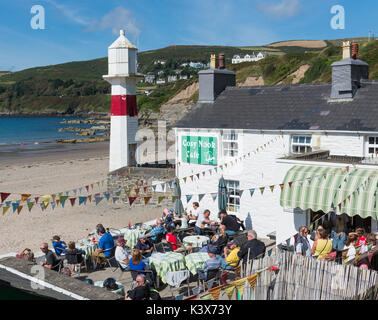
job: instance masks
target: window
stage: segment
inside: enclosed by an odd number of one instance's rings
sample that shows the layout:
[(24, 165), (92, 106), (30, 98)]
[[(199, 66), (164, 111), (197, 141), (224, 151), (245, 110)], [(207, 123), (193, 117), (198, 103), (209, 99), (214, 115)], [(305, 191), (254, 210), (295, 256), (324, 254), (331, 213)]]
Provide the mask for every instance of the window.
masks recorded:
[(222, 140), (223, 146), (223, 153), (224, 157), (237, 157), (238, 155), (238, 134), (234, 133), (224, 133), (223, 136)]
[(225, 180), (227, 188), (228, 193), (227, 202), (227, 206), (226, 210), (228, 211), (235, 212), (240, 212), (240, 185), (239, 181), (229, 180)]
[(378, 136), (371, 136), (367, 138), (368, 142), (368, 148), (367, 148), (369, 156), (370, 155), (377, 155), (378, 153)]
[(292, 135), (291, 147), (292, 153), (297, 154), (310, 152), (312, 151), (311, 144), (312, 137), (310, 136), (294, 135), (293, 137)]

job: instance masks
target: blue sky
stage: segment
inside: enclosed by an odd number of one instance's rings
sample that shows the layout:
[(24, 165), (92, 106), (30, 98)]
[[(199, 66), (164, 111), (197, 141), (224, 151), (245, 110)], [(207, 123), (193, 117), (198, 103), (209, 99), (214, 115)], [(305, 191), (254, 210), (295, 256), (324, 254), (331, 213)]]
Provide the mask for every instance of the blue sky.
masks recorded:
[[(9, 1), (0, 0), (0, 70), (8, 70), (15, 71), (36, 66), (41, 66), (67, 62), (93, 59), (106, 56), (108, 47), (117, 37), (120, 28), (126, 29), (126, 36), (143, 51), (175, 44), (220, 45), (245, 46), (262, 45), (277, 41), (304, 39), (317, 40), (367, 36), (370, 29), (378, 36), (378, 1), (374, 0), (353, 1), (349, 0), (174, 0), (18, 0)], [(345, 9), (345, 30), (333, 30), (329, 24), (333, 16), (330, 11), (333, 5), (342, 5)], [(31, 7), (39, 4), (45, 8), (45, 30), (33, 30), (30, 24), (32, 18)]]

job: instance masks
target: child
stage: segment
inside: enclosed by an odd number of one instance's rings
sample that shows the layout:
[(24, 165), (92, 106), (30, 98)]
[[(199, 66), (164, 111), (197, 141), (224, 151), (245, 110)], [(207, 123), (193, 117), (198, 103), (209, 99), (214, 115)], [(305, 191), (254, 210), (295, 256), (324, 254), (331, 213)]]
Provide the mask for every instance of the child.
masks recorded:
[(58, 256), (60, 256), (67, 247), (65, 242), (61, 241), (60, 237), (58, 235), (54, 235), (52, 239), (52, 243), (55, 251)]
[(365, 235), (365, 231), (364, 228), (358, 228), (357, 227), (356, 232), (358, 236), (358, 241), (356, 245), (358, 248), (358, 246), (362, 246), (367, 244), (367, 239)]
[(181, 229), (185, 229), (188, 228), (188, 218), (187, 214), (184, 214), (181, 219)]
[[(345, 247), (344, 247), (343, 254), (342, 259), (343, 257), (343, 263), (345, 264), (355, 259), (356, 254), (356, 250), (355, 246), (358, 240), (358, 235), (355, 233), (350, 233), (348, 236)], [(344, 251), (344, 250), (348, 249), (348, 251)]]

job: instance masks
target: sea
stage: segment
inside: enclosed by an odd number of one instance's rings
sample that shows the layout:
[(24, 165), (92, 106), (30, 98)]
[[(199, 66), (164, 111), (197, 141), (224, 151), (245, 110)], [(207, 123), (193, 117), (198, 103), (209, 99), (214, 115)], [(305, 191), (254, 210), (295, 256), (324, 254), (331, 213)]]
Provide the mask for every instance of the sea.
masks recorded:
[(56, 143), (56, 140), (61, 139), (66, 139), (83, 138), (78, 136), (77, 136), (75, 132), (65, 131), (59, 131), (59, 128), (68, 127), (75, 127), (88, 128), (93, 125), (87, 124), (65, 124), (59, 123), (65, 120), (81, 119), (77, 117), (0, 117), (0, 158), (19, 154), (32, 153), (40, 153), (49, 150), (59, 148), (60, 144)]

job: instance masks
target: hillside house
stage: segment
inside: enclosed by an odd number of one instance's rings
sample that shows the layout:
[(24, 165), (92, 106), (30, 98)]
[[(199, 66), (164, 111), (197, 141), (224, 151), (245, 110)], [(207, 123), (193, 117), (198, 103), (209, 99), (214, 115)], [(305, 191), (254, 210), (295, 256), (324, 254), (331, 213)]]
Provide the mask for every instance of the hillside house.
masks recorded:
[(255, 53), (250, 54), (252, 55), (247, 54), (243, 56), (239, 55), (234, 55), (232, 59), (232, 64), (236, 64), (244, 62), (255, 62), (265, 58), (268, 55), (264, 52), (259, 52), (256, 56)]
[(156, 79), (155, 75), (146, 75), (144, 79), (144, 82), (147, 83), (152, 83), (152, 85), (155, 81), (155, 77)]
[(175, 123), (176, 151), (176, 173), (180, 181), (183, 205), (189, 209), (194, 201), (199, 201), (201, 209), (210, 209), (212, 220), (218, 217), (218, 203), (217, 196), (219, 180), (223, 176), (227, 185), (227, 210), (244, 220), (250, 215), (253, 227), (261, 238), (275, 231), (277, 243), (281, 243), (295, 234), (301, 225), (308, 225), (320, 214), (345, 214), (353, 226), (364, 226), (367, 231), (377, 231), (378, 197), (378, 82), (368, 79), (368, 64), (360, 60), (345, 56), (342, 60), (332, 64), (332, 83), (245, 87), (235, 87), (235, 73), (224, 69), (203, 70), (199, 72), (199, 101), (186, 116)]

